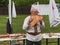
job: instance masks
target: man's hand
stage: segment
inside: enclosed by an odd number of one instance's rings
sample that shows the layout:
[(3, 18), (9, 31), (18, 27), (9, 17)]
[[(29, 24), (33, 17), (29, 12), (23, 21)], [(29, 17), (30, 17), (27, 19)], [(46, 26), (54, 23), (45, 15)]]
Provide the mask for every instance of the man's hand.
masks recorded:
[(34, 20), (32, 19), (30, 19), (28, 23), (27, 31), (30, 27), (30, 23)]
[(29, 27), (30, 25), (30, 24), (33, 20), (34, 19), (30, 19), (28, 23)]
[(42, 25), (42, 20), (40, 20), (40, 25)]
[(40, 28), (43, 28), (42, 19), (40, 22)]

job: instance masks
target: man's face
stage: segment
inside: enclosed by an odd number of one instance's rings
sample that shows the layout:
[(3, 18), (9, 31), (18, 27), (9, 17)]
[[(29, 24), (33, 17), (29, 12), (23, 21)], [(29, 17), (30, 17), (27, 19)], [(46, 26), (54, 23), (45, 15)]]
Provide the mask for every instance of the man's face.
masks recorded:
[(38, 14), (38, 12), (37, 11), (33, 11), (30, 13), (34, 14)]
[(37, 15), (38, 14), (38, 10), (37, 9), (33, 9), (31, 12), (31, 14)]

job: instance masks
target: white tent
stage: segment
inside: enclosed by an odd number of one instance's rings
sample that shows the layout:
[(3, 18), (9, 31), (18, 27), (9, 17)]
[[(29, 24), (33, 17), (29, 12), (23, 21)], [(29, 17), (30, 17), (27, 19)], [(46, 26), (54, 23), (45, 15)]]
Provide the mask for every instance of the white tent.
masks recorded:
[(57, 7), (55, 1), (56, 0), (50, 0), (49, 6), (50, 12), (49, 10), (49, 15), (50, 27), (52, 27), (53, 25), (53, 27), (57, 26), (60, 22), (60, 19)]
[[(58, 25), (59, 23), (60, 25), (60, 18), (58, 10), (56, 5), (55, 0), (50, 0), (49, 4), (39, 4), (41, 5), (37, 4), (38, 5), (34, 4), (33, 3), (32, 8), (33, 6), (37, 7), (40, 15), (49, 15), (49, 17), (50, 27), (54, 26), (54, 27)], [(53, 10), (53, 8), (54, 8), (54, 9)]]
[(12, 17), (15, 18), (16, 18), (16, 11), (14, 2), (13, 1), (12, 10)]

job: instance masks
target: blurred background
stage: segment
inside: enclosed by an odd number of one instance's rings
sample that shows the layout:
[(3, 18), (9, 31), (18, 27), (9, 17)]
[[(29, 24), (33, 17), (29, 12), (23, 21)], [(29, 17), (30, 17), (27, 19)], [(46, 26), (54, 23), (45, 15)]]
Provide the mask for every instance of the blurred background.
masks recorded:
[[(49, 4), (49, 0), (11, 0), (14, 1), (15, 6), (16, 10), (17, 17), (15, 18), (12, 17), (12, 25), (13, 33), (26, 33), (22, 28), (22, 27), (25, 17), (29, 16), (27, 15), (31, 15), (30, 14), (31, 5), (37, 2), (39, 2), (39, 4)], [(8, 11), (8, 2), (9, 4), (8, 0), (0, 0), (0, 34), (6, 34), (7, 27), (7, 23)], [(56, 32), (60, 32), (60, 25), (59, 25), (56, 27), (55, 28), (53, 27), (50, 28), (49, 19), (48, 20), (49, 16), (47, 15), (43, 15), (44, 18), (43, 19), (45, 23), (46, 26), (44, 26), (46, 27), (41, 30), (41, 33), (45, 33)], [(55, 0), (58, 5), (57, 6), (60, 12), (60, 0)], [(0, 45), (8, 45), (7, 42), (3, 42), (1, 43), (0, 41)], [(45, 40), (43, 40), (43, 45), (45, 45)], [(51, 45), (56, 45), (57, 44), (53, 44)], [(57, 40), (52, 40), (55, 41)], [(50, 41), (52, 41), (51, 39)], [(50, 45), (52, 44), (48, 44)]]
[[(49, 0), (11, 0), (15, 2), (14, 3), (16, 10), (17, 17), (16, 18), (12, 18), (12, 25), (13, 33), (25, 33), (24, 29), (23, 31), (22, 28), (23, 22), (26, 16), (30, 15), (30, 13), (31, 5), (37, 2), (39, 2), (39, 4), (49, 4)], [(0, 34), (6, 33), (6, 29), (7, 19), (6, 17), (8, 17), (8, 2), (9, 4), (8, 0), (0, 0)], [(48, 20), (49, 16), (46, 15), (46, 17), (45, 15), (43, 21), (44, 19), (45, 23), (46, 27), (42, 29), (42, 33), (53, 32), (60, 32), (60, 25), (59, 25), (55, 28), (51, 27), (53, 28), (50, 28), (49, 23), (49, 18)], [(60, 0), (55, 0), (58, 5), (57, 6), (60, 10), (60, 6), (59, 3), (60, 5)], [(58, 29), (58, 30), (57, 31), (57, 29)], [(18, 31), (17, 32), (17, 30), (18, 30)], [(53, 30), (53, 31), (52, 32), (52, 30)]]

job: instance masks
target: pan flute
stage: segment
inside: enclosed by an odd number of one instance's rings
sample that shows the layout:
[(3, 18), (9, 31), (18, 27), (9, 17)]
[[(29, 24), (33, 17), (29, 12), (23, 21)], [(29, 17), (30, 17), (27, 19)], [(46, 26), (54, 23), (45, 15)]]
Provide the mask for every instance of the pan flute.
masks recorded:
[(31, 19), (33, 19), (31, 23), (30, 22), (30, 26), (33, 26), (38, 22), (43, 19), (43, 17), (39, 15), (33, 15), (32, 14)]

